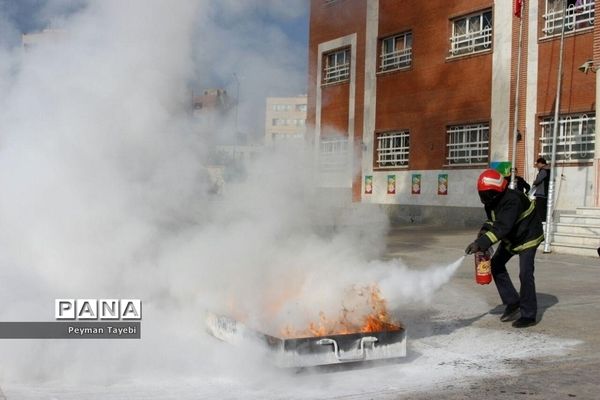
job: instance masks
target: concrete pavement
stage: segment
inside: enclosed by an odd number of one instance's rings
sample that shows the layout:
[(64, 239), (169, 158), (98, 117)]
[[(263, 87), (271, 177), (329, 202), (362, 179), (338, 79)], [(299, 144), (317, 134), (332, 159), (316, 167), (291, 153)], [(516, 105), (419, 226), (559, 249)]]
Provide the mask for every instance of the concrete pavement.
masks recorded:
[[(600, 369), (600, 258), (595, 258), (554, 254), (543, 254), (540, 247), (536, 259), (536, 280), (539, 308), (537, 326), (525, 328), (529, 331), (566, 339), (575, 339), (583, 342), (566, 355), (558, 357), (540, 357), (520, 360), (516, 366), (516, 374), (508, 376), (491, 374), (482, 380), (470, 380), (460, 381), (418, 394), (413, 393), (409, 396), (390, 396), (390, 398), (435, 399), (564, 399), (568, 398), (589, 399), (599, 399), (600, 385), (597, 374)], [(405, 226), (393, 229), (388, 236), (388, 257), (402, 257), (412, 267), (423, 267), (436, 263), (445, 263), (455, 260), (473, 239), (478, 229), (455, 230), (428, 226)], [(502, 331), (509, 335), (514, 334), (515, 329), (508, 323), (501, 323), (498, 319), (502, 309), (495, 285), (481, 286), (474, 283), (473, 260), (469, 255), (450, 283), (466, 292), (475, 292), (497, 307), (491, 309), (488, 316), (474, 320), (471, 326)], [(519, 287), (517, 257), (513, 257), (507, 268), (517, 288)], [(444, 334), (444, 327), (438, 330)], [(413, 330), (420, 327), (412, 326)]]

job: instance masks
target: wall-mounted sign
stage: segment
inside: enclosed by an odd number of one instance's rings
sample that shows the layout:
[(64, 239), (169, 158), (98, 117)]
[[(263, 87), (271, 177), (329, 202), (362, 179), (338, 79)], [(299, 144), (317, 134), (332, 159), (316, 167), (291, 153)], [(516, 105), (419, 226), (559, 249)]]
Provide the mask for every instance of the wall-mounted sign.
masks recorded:
[(372, 194), (373, 188), (373, 176), (365, 176), (364, 189), (365, 187), (364, 193), (367, 194)]
[(421, 174), (412, 174), (411, 185), (411, 193), (414, 194), (420, 194), (421, 192), (421, 178), (422, 180)]
[(387, 178), (387, 193), (390, 194), (395, 194), (396, 192), (396, 176), (394, 175), (388, 175)]
[(511, 167), (512, 165), (510, 161), (493, 161), (491, 162), (490, 163), (490, 168), (495, 170), (499, 172), (504, 176), (507, 176), (511, 174)]

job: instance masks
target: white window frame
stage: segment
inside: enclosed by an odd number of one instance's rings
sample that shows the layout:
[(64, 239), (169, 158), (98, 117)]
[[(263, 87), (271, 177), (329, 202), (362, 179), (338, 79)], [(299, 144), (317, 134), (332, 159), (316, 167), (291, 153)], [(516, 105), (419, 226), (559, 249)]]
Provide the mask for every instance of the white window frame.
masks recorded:
[[(412, 62), (412, 32), (408, 31), (397, 35), (384, 38), (381, 40), (380, 71), (390, 71), (402, 69), (410, 67)], [(391, 42), (392, 51), (386, 52), (386, 42)]]
[(564, 15), (565, 33), (583, 31), (593, 29), (595, 17), (595, 0), (580, 0), (582, 4), (576, 5), (576, 1), (571, 0), (563, 14), (563, 4), (562, 0), (545, 0), (545, 12), (543, 16), (544, 24), (543, 32), (546, 38), (561, 34)]
[(348, 155), (349, 141), (347, 137), (336, 137), (332, 138), (322, 137), (319, 143), (319, 170), (323, 172), (344, 171), (348, 165)]
[[(452, 20), (452, 31), (450, 39), (450, 57), (456, 57), (488, 51), (490, 50), (492, 45), (493, 15), (491, 9), (486, 10), (460, 17)], [(479, 28), (472, 26), (475, 20), (479, 20)], [(464, 32), (459, 29), (459, 24), (464, 21)], [(485, 25), (488, 21), (489, 25)]]
[(402, 131), (386, 132), (376, 134), (377, 147), (376, 148), (376, 168), (385, 169), (407, 168), (409, 160), (409, 153), (410, 135), (408, 130), (400, 130)]
[[(592, 111), (591, 113), (584, 113), (561, 115), (559, 118), (559, 126), (556, 151), (556, 160), (559, 162), (589, 162), (593, 161), (595, 148), (595, 115)], [(540, 138), (540, 154), (547, 159), (551, 158), (552, 137), (554, 125), (554, 117), (547, 117), (542, 119), (540, 123), (541, 129)]]
[(341, 82), (349, 80), (350, 74), (350, 48), (345, 48), (326, 53), (324, 56), (324, 62), (325, 66), (323, 72), (323, 83), (324, 85)]
[(489, 144), (490, 130), (489, 123), (479, 123), (477, 124), (470, 124), (449, 126), (447, 129), (447, 155), (446, 160), (447, 166), (474, 165), (487, 165), (489, 158)]

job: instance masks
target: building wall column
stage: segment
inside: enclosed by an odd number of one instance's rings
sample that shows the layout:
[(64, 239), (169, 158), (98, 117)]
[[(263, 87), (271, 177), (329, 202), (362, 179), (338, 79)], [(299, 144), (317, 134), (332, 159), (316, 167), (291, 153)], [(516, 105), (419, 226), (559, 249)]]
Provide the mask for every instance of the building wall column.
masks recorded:
[(492, 85), (491, 114), (490, 161), (509, 161), (510, 99), (512, 44), (512, 1), (496, 1), (494, 6), (493, 43), (494, 48), (492, 62)]
[(527, 8), (526, 16), (528, 19), (528, 39), (527, 48), (522, 49), (527, 52), (527, 76), (533, 78), (527, 80), (526, 94), (525, 129), (524, 135), (525, 141), (525, 155), (523, 177), (530, 182), (534, 179), (537, 173), (533, 165), (538, 156), (535, 153), (535, 140), (537, 124), (536, 118), (538, 97), (537, 99), (538, 87), (537, 88), (538, 65), (538, 18), (539, 18), (537, 1), (533, 0), (529, 0), (524, 4)]
[[(593, 187), (594, 194), (593, 205), (596, 207), (600, 207), (600, 130), (598, 124), (600, 93), (600, 80), (598, 76), (596, 76), (595, 109), (596, 122), (595, 129), (595, 150), (593, 166), (594, 170), (594, 189)], [(593, 51), (593, 67), (596, 72), (600, 67), (600, 24), (595, 23), (594, 28)]]
[[(374, 135), (376, 118), (377, 60), (378, 33), (379, 19), (379, 0), (368, 0), (367, 5), (366, 31), (365, 46), (365, 66), (364, 101), (363, 127), (362, 148), (362, 181), (361, 185), (364, 186), (364, 176), (373, 174)], [(361, 200), (365, 196), (363, 187), (361, 191)]]

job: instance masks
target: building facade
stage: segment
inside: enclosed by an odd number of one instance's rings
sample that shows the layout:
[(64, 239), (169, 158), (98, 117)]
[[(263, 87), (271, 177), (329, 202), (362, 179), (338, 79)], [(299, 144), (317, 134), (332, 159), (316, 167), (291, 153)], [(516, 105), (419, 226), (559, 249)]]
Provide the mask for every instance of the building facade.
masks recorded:
[(305, 140), (307, 107), (307, 95), (302, 95), (293, 97), (267, 97), (266, 102), (265, 125), (265, 136), (264, 141), (266, 146), (275, 146), (282, 143), (301, 143)]
[(39, 32), (34, 32), (26, 34), (21, 34), (23, 50), (27, 51), (40, 44), (47, 44), (58, 43), (66, 38), (68, 34), (66, 30), (55, 28), (47, 28)]
[[(328, 160), (337, 159), (340, 172), (335, 179), (323, 177), (323, 185), (344, 188), (354, 201), (422, 208), (459, 207), (465, 209), (482, 209), (476, 191), (476, 178), (486, 167), (510, 168), (515, 117), (517, 125), (516, 165), (521, 175), (531, 182), (537, 173), (533, 165), (540, 155), (550, 159), (551, 142), (562, 26), (564, 31), (563, 73), (560, 100), (560, 119), (557, 149), (557, 198), (559, 210), (596, 205), (598, 201), (598, 155), (595, 121), (597, 98), (595, 65), (600, 65), (600, 35), (594, 24), (595, 0), (567, 0), (564, 12), (561, 0), (524, 0), (520, 17), (515, 14), (515, 2), (506, 0), (466, 0), (447, 2), (408, 0), (311, 0), (308, 105), (307, 123), (319, 165), (332, 166)], [(518, 71), (519, 103), (515, 108)], [(522, 50), (518, 68), (519, 46)]]

